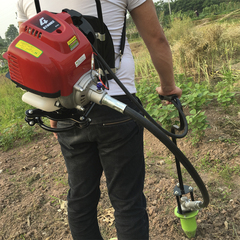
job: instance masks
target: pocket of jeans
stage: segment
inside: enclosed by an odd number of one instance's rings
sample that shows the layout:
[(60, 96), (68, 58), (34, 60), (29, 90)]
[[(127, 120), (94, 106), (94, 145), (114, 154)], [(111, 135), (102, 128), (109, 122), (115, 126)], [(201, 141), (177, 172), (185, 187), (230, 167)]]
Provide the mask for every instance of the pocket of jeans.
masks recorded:
[(105, 123), (101, 124), (106, 127), (109, 126), (118, 125), (124, 123), (126, 123), (132, 120), (131, 118), (127, 118), (129, 119), (118, 120), (110, 122)]

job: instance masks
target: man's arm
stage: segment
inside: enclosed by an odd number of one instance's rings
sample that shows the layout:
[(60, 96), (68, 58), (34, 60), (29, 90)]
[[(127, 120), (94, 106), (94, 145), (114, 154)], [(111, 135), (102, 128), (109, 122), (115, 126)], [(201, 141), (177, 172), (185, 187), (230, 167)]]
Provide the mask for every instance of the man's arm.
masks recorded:
[(153, 63), (159, 75), (160, 79), (161, 86), (156, 89), (159, 94), (163, 95), (167, 95), (176, 94), (180, 97), (182, 92), (175, 84), (173, 70), (172, 55), (169, 44), (165, 36), (162, 28), (159, 22), (156, 12), (155, 7), (152, 0), (147, 0), (143, 4), (136, 8), (131, 11), (130, 13), (135, 23), (137, 28), (147, 47), (151, 57)]

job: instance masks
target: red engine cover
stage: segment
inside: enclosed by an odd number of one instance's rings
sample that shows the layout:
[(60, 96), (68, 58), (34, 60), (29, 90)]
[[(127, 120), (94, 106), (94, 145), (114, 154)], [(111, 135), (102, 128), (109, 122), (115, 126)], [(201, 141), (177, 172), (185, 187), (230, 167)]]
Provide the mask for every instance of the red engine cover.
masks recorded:
[(43, 11), (20, 25), (20, 34), (10, 45), (7, 52), (4, 56), (8, 61), (10, 76), (11, 80), (21, 87), (31, 92), (36, 93), (42, 96), (52, 97), (67, 96), (72, 93), (73, 85), (78, 81), (80, 77), (91, 69), (91, 60), (92, 48), (90, 43), (80, 30), (74, 26), (71, 18), (69, 14), (64, 12), (58, 14), (54, 14), (47, 11)]

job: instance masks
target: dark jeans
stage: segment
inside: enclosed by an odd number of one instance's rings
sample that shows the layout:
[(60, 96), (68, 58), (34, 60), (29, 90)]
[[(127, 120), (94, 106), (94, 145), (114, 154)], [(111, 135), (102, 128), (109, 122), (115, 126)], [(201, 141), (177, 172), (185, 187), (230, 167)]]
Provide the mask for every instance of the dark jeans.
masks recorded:
[[(102, 173), (104, 171), (106, 178), (108, 192), (111, 203), (115, 210), (115, 220), (117, 232), (117, 236), (119, 240), (135, 240), (148, 239), (148, 217), (146, 211), (146, 201), (143, 192), (145, 172), (145, 166), (143, 152), (143, 128), (134, 121), (128, 117), (107, 107), (95, 105), (89, 117), (92, 119), (92, 124), (88, 127), (83, 129), (77, 128), (70, 131), (58, 134), (59, 141), (66, 164), (68, 172), (68, 178), (70, 189), (68, 193), (68, 213), (69, 223), (73, 238), (79, 240), (91, 239), (98, 240), (102, 240), (97, 219), (97, 207), (100, 196), (100, 191), (99, 186)], [(121, 97), (121, 101), (132, 107), (133, 104), (125, 97)], [(63, 127), (70, 123), (62, 122), (58, 127)]]

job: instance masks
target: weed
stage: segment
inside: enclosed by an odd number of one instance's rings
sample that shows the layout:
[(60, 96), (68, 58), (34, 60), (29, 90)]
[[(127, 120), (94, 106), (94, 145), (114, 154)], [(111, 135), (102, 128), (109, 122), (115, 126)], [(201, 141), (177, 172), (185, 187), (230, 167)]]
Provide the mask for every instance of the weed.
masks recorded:
[(53, 196), (49, 196), (53, 199), (51, 202), (51, 204), (54, 204), (54, 206), (60, 205), (60, 204), (59, 200), (61, 199)]
[(240, 233), (237, 231), (238, 230), (236, 225), (235, 227), (235, 224), (232, 222), (233, 233), (233, 237), (236, 237), (237, 240), (239, 240), (240, 238), (238, 234)]
[(26, 234), (21, 234), (20, 237), (21, 239), (25, 240), (25, 239), (24, 235)]
[(20, 100), (23, 93), (23, 91), (15, 86), (12, 82), (8, 80), (3, 76), (0, 75), (0, 97), (1, 95), (0, 102), (1, 107), (0, 116), (0, 148), (6, 151), (14, 146), (15, 140), (22, 139), (26, 142), (30, 141), (36, 133), (35, 128), (31, 128), (24, 120), (25, 116), (25, 110), (26, 110), (32, 107), (30, 106)]
[(58, 184), (56, 185), (61, 184), (65, 186), (68, 186), (68, 182), (67, 179), (64, 179), (60, 177), (54, 177), (54, 179), (57, 183)]

